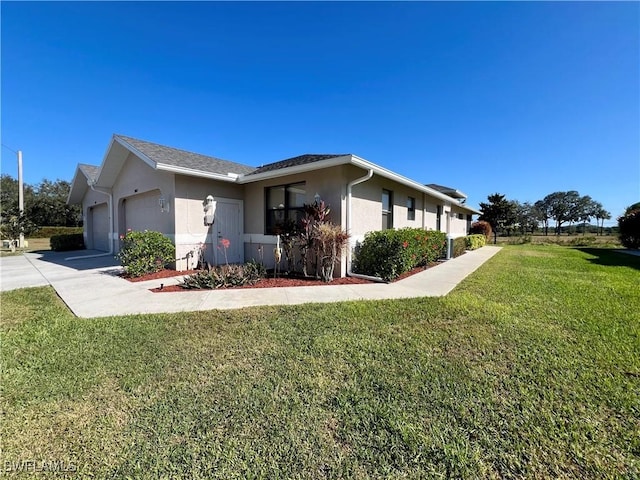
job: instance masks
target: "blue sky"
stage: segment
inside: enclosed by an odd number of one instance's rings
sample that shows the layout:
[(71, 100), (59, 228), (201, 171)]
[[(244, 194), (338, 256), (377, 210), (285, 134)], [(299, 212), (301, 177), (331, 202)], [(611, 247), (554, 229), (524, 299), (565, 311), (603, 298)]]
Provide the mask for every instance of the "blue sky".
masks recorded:
[(576, 190), (601, 202), (616, 218), (627, 205), (640, 200), (640, 4), (636, 2), (488, 2), (318, 3), (162, 2), (1, 2), (2, 73), (2, 172), (17, 176), (14, 150), (23, 150), (26, 183), (39, 183), (43, 178), (71, 180), (77, 163), (100, 164), (113, 132), (256, 166), (305, 153), (352, 153), (418, 181), (453, 186), (467, 193), (472, 207), (496, 191), (508, 198), (533, 202), (556, 190)]

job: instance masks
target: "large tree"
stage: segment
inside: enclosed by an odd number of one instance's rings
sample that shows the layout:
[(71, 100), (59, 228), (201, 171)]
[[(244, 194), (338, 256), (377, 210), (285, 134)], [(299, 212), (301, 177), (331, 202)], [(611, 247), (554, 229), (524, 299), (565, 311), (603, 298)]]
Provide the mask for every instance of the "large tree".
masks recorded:
[(534, 205), (535, 211), (538, 221), (542, 223), (544, 230), (545, 236), (549, 235), (548, 234), (549, 221), (552, 217), (551, 204), (546, 196), (545, 199), (536, 201)]
[[(24, 184), (24, 217), (37, 226), (81, 226), (81, 209), (78, 205), (68, 206), (66, 202), (70, 189), (70, 183), (59, 179), (55, 181), (45, 180), (35, 186)], [(18, 181), (8, 175), (1, 175), (0, 200), (2, 206), (3, 220), (9, 214), (14, 217), (18, 211)]]
[(539, 225), (540, 221), (540, 215), (538, 212), (536, 207), (529, 202), (521, 203), (517, 201), (514, 201), (516, 224), (519, 230), (522, 235), (533, 234), (535, 230)]
[(577, 191), (570, 191), (564, 192), (560, 191), (549, 194), (541, 201), (548, 206), (551, 217), (555, 222), (555, 234), (560, 236), (562, 227), (566, 223), (570, 224), (579, 220), (580, 212), (579, 203), (581, 197)]
[(516, 208), (514, 202), (507, 200), (503, 194), (496, 193), (488, 196), (488, 202), (480, 202), (480, 209), (482, 213), (479, 218), (479, 220), (488, 222), (492, 227), (494, 234), (494, 243), (497, 243), (497, 234), (505, 232), (516, 223)]

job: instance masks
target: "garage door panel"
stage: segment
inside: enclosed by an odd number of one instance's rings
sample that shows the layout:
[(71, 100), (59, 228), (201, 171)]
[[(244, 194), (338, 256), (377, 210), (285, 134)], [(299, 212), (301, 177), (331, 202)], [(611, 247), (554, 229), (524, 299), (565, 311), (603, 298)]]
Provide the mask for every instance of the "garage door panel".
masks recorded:
[(92, 217), (91, 220), (91, 229), (92, 247), (97, 250), (105, 251), (109, 251), (109, 225), (108, 206), (105, 202), (105, 204), (96, 205), (92, 207), (90, 213)]
[(156, 191), (138, 195), (127, 198), (125, 204), (126, 229), (130, 229), (136, 231), (142, 231), (147, 230), (164, 232), (163, 226), (165, 222), (164, 214), (160, 209), (158, 202), (160, 193)]

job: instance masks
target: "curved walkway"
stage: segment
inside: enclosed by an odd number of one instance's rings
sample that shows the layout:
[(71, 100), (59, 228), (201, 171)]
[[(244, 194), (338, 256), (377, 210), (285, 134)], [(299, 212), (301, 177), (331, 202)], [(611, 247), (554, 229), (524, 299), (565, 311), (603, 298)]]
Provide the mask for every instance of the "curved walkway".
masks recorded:
[[(22, 256), (0, 258), (1, 276), (0, 291), (35, 286), (51, 285), (75, 315), (86, 318), (148, 313), (165, 313), (219, 309), (233, 309), (251, 306), (321, 303), (368, 299), (396, 299), (446, 295), (459, 283), (499, 251), (500, 247), (486, 246), (399, 281), (389, 284), (366, 284), (248, 289), (239, 289), (152, 293), (149, 289), (158, 287), (161, 282), (165, 284), (177, 283), (176, 279), (153, 280), (145, 282), (130, 282), (117, 276), (121, 269), (112, 256), (105, 256), (67, 260), (72, 254), (51, 252), (27, 253)], [(73, 255), (90, 255), (98, 252), (74, 252)]]

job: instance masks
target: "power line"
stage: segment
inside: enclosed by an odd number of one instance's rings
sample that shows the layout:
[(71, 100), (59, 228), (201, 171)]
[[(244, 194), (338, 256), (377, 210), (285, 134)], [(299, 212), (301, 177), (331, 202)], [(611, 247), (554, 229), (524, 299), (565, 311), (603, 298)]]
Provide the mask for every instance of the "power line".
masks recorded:
[(1, 145), (6, 148), (10, 151), (14, 153), (15, 154), (17, 154), (17, 151), (14, 150), (5, 144), (3, 142)]

